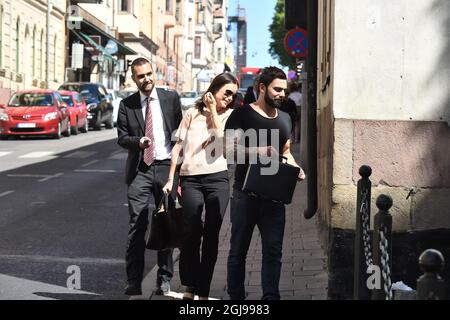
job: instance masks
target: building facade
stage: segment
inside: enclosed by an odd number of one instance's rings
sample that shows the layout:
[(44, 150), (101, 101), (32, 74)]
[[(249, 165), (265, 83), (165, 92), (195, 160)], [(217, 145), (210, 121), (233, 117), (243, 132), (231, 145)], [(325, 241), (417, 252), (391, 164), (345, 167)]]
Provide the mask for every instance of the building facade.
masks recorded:
[(51, 5), (48, 1), (28, 0), (0, 0), (0, 103), (5, 103), (13, 91), (32, 88), (57, 88), (64, 80), (65, 52), (65, 20), (66, 0), (53, 1)]
[[(120, 89), (126, 81), (127, 63), (127, 56), (137, 55), (137, 52), (124, 43), (124, 39), (130, 39), (129, 43), (134, 43), (134, 38), (139, 37), (139, 19), (136, 15), (139, 9), (139, 0), (119, 1), (107, 0), (100, 3), (93, 1), (77, 1), (71, 0), (68, 10), (67, 28), (68, 54), (66, 76), (66, 81), (100, 82), (110, 89)], [(73, 67), (74, 55), (74, 43), (82, 46), (82, 64)]]
[[(360, 177), (358, 173), (360, 166), (369, 165), (372, 169), (372, 219), (377, 210), (375, 203), (377, 196), (383, 193), (392, 196), (394, 205), (390, 211), (393, 218), (393, 282), (402, 281), (414, 288), (418, 275), (417, 261), (419, 253), (430, 247), (441, 250), (446, 257), (450, 252), (450, 131), (450, 38), (449, 33), (450, 1), (399, 0), (395, 2), (362, 0), (320, 0), (319, 4), (317, 92), (318, 101), (317, 120), (318, 220), (324, 231), (323, 235), (329, 251), (330, 298), (348, 298), (352, 296), (353, 264), (353, 239), (356, 217), (356, 185)], [(450, 270), (446, 265), (444, 278), (449, 278)]]
[(28, 88), (56, 88), (64, 82), (99, 82), (111, 89), (120, 89), (134, 85), (129, 67), (132, 60), (138, 57), (147, 57), (154, 64), (156, 84), (180, 91), (204, 90), (215, 75), (225, 70), (224, 63), (231, 66), (233, 53), (231, 42), (227, 34), (227, 0), (154, 0), (150, 1), (136, 0), (50, 0), (50, 4), (44, 0), (0, 0), (0, 103), (5, 103), (13, 91)]

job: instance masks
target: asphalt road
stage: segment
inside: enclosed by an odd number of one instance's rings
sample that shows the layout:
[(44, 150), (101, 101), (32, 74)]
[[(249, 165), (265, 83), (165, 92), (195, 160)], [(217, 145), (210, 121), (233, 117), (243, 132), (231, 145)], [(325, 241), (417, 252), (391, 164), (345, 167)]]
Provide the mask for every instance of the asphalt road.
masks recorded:
[[(61, 139), (60, 141), (48, 139), (20, 139), (0, 141), (0, 299), (129, 299), (122, 294), (125, 281), (125, 252), (128, 227), (128, 215), (126, 203), (126, 186), (124, 182), (126, 152), (116, 144), (116, 130), (103, 130)], [(68, 273), (68, 268), (79, 268), (80, 291), (67, 290), (67, 282), (74, 284), (73, 271)], [(146, 251), (146, 273), (152, 269), (156, 261), (154, 251)]]

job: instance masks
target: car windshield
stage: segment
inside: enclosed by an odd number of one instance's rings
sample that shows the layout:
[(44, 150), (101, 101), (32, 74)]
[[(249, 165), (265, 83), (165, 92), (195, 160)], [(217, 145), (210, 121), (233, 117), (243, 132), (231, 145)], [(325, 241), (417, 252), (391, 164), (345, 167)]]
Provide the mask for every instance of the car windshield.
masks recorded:
[(81, 94), (85, 97), (90, 96), (92, 101), (92, 99), (98, 99), (99, 101), (99, 94), (98, 90), (97, 85), (93, 84), (65, 84), (61, 86), (60, 86), (59, 90), (75, 91), (80, 93)]
[(241, 78), (240, 88), (242, 88), (246, 90), (249, 87), (253, 86), (254, 79), (256, 78), (256, 75), (252, 74), (243, 74)]
[(96, 100), (97, 99), (97, 95), (95, 95), (91, 92), (87, 90), (83, 90), (85, 91), (81, 91), (80, 94), (84, 99), (84, 100), (89, 102), (90, 101)]
[(71, 96), (61, 95), (63, 96), (61, 96), (63, 100), (69, 107), (73, 107), (74, 105), (73, 101)]
[(195, 92), (183, 92), (180, 94), (180, 98), (195, 98), (197, 97), (197, 93)]
[(49, 106), (53, 106), (54, 102), (52, 94), (30, 93), (19, 93), (21, 94), (16, 94), (12, 96), (8, 105), (12, 107), (35, 106), (42, 106), (44, 107)]

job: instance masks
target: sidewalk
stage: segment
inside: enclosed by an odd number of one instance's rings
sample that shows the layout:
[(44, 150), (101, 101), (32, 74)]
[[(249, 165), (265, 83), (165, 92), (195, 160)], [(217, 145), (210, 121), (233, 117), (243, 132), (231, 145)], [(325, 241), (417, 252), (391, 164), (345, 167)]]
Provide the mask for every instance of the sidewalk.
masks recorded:
[[(297, 185), (292, 203), (286, 207), (286, 222), (283, 247), (282, 270), (279, 288), (282, 300), (327, 300), (328, 275), (326, 270), (327, 262), (326, 254), (320, 244), (314, 218), (307, 220), (303, 217), (303, 212), (306, 206), (306, 182), (302, 182)], [(210, 299), (229, 300), (226, 290), (227, 262), (231, 227), (228, 209), (225, 215), (219, 238), (219, 253), (211, 286)], [(261, 284), (261, 269), (262, 251), (259, 231), (256, 226), (247, 256), (246, 275), (247, 300), (260, 300), (262, 295)], [(153, 300), (162, 300), (181, 299), (185, 287), (180, 284), (178, 262), (179, 251), (175, 250), (174, 256), (175, 260), (175, 269), (174, 276), (171, 282), (171, 292), (165, 296), (150, 295), (155, 285), (156, 268), (144, 279), (143, 286), (144, 295), (133, 299), (143, 298)], [(294, 158), (299, 159), (299, 144), (293, 146)]]

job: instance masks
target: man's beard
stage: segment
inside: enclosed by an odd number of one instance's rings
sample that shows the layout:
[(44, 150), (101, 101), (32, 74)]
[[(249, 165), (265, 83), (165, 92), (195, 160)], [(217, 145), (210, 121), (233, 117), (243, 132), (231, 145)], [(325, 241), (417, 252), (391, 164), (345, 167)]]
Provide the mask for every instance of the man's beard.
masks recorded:
[(264, 96), (264, 100), (267, 105), (273, 108), (280, 108), (282, 104), (282, 99), (274, 99), (270, 98), (268, 92), (266, 91)]
[(146, 83), (146, 84), (141, 86), (140, 90), (145, 93), (150, 93), (152, 92), (154, 88), (154, 84), (152, 82), (151, 87), (151, 89), (147, 90), (146, 89), (149, 84), (150, 86), (150, 82)]

